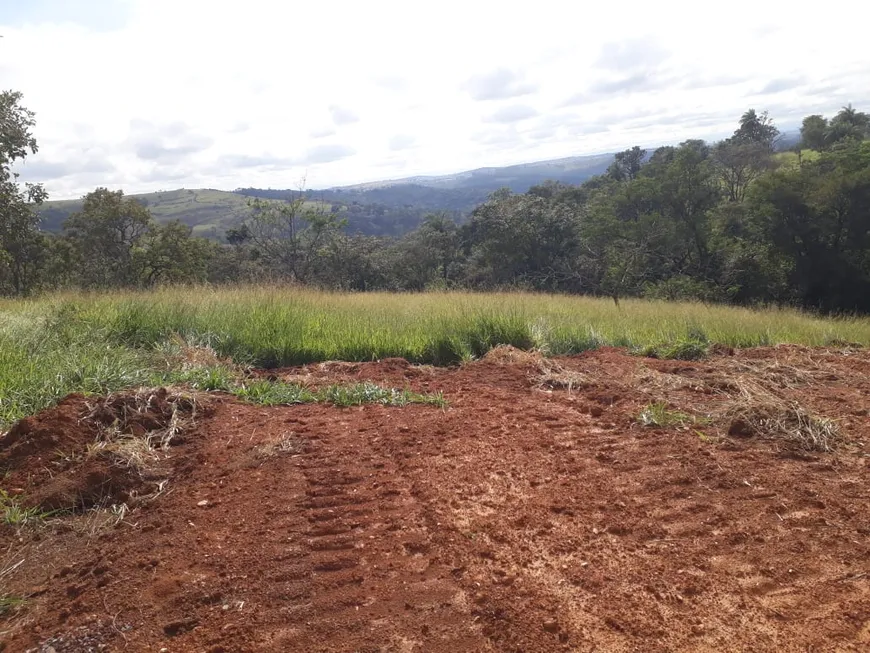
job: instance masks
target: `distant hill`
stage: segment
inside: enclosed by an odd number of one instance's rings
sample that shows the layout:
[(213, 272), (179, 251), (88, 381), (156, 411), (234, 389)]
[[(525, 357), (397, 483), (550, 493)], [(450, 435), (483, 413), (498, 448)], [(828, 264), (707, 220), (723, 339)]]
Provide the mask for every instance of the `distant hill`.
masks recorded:
[[(500, 167), (489, 167), (438, 176), (420, 176), (308, 191), (309, 200), (326, 202), (344, 212), (349, 221), (348, 232), (382, 236), (398, 236), (416, 228), (427, 213), (444, 210), (460, 220), (497, 189), (506, 187), (517, 193), (525, 192), (531, 187), (549, 180), (570, 184), (578, 184), (595, 175), (603, 173), (613, 160), (614, 154), (607, 154), (571, 157)], [(247, 204), (251, 197), (283, 199), (296, 194), (288, 189), (239, 188), (232, 192), (209, 189), (183, 189), (134, 195), (148, 206), (157, 221), (164, 222), (177, 219), (191, 226), (197, 235), (221, 240), (226, 230), (239, 224), (250, 213)], [(59, 232), (65, 219), (81, 207), (81, 200), (47, 202), (42, 208), (43, 228), (51, 232)], [(778, 144), (779, 151), (793, 147), (800, 135), (792, 129), (783, 133)]]
[(552, 180), (572, 184), (577, 184), (596, 174), (603, 173), (613, 160), (614, 153), (598, 155), (572, 157), (501, 167), (489, 167), (440, 176), (420, 176), (394, 180), (361, 184), (334, 189), (346, 192), (364, 192), (379, 189), (411, 185), (447, 189), (483, 189), (492, 191), (506, 186), (515, 192), (525, 192), (532, 186), (547, 180)]
[[(161, 223), (178, 220), (192, 227), (196, 235), (217, 239), (222, 238), (226, 229), (238, 224), (248, 215), (247, 198), (236, 193), (210, 189), (181, 189), (177, 190), (131, 195), (147, 206), (156, 220)], [(65, 200), (46, 202), (40, 211), (43, 229), (50, 232), (60, 232), (65, 219), (82, 208), (82, 200)]]
[[(318, 190), (307, 191), (308, 197), (340, 208), (348, 218), (350, 232), (374, 235), (400, 235), (417, 227), (425, 214), (435, 211), (447, 211), (460, 220), (498, 188), (507, 187), (516, 192), (526, 192), (531, 186), (550, 180), (576, 184), (604, 171), (614, 158), (612, 154), (575, 157), (512, 166), (483, 168), (444, 176), (423, 176)], [(177, 219), (191, 226), (197, 235), (221, 240), (226, 230), (240, 223), (250, 213), (247, 204), (251, 197), (284, 199), (294, 194), (291, 190), (244, 188), (231, 192), (209, 189), (184, 189), (132, 195), (147, 205), (158, 223)], [(46, 202), (41, 211), (43, 228), (51, 232), (59, 232), (65, 219), (81, 208), (81, 200)]]
[[(578, 184), (595, 175), (603, 173), (613, 160), (613, 154), (573, 157), (512, 166), (483, 168), (442, 176), (420, 176), (340, 187), (308, 191), (308, 198), (340, 206), (348, 213), (349, 231), (374, 235), (400, 235), (417, 227), (425, 214), (435, 211), (447, 211), (459, 219), (467, 214), (496, 190), (506, 187), (517, 193), (525, 192), (531, 187), (549, 180), (570, 184)], [(241, 195), (273, 199), (283, 199), (292, 195), (293, 191), (285, 189), (267, 189), (244, 188), (234, 191)]]

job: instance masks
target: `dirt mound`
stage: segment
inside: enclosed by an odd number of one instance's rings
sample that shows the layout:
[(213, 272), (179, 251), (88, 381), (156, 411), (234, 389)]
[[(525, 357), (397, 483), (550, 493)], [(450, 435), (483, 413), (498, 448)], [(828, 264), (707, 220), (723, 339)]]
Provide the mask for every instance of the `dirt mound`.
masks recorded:
[(415, 365), (402, 358), (387, 358), (378, 361), (362, 362), (351, 362), (333, 361), (274, 370), (255, 370), (250, 372), (256, 377), (298, 384), (308, 387), (315, 388), (338, 383), (354, 383), (367, 381), (379, 384), (390, 385), (400, 388), (412, 387), (417, 388), (425, 388), (425, 384), (446, 370), (426, 365)]
[(519, 349), (510, 345), (499, 345), (486, 353), (480, 360), (485, 362), (499, 364), (514, 364), (534, 366), (539, 365), (544, 358), (541, 353), (534, 351), (527, 351)]
[(166, 474), (161, 453), (183, 442), (183, 432), (195, 417), (199, 403), (195, 396), (158, 388), (91, 398), (78, 394), (69, 395), (53, 407), (18, 422), (0, 442), (0, 466), (5, 472), (4, 486), (23, 496), (22, 504), (47, 511), (88, 509), (94, 506), (127, 502), (148, 484)]
[(134, 393), (120, 393), (96, 400), (85, 421), (101, 426), (106, 438), (110, 438), (114, 434), (129, 434), (135, 437), (140, 437), (148, 434), (151, 439), (159, 439), (161, 446), (180, 444), (181, 440), (179, 421), (189, 417), (195, 417), (198, 405), (198, 401), (195, 395), (173, 391), (163, 388), (141, 390)]
[(82, 423), (82, 419), (89, 410), (84, 396), (80, 394), (71, 394), (64, 398), (55, 406), (36, 415), (25, 418), (16, 423), (0, 441), (0, 463), (4, 468), (15, 469), (36, 457), (40, 459), (51, 452), (82, 447), (92, 440), (96, 431), (91, 424)]
[[(388, 361), (290, 369), (318, 385), (365, 380), (445, 393), (447, 409), (419, 405), (340, 408), (321, 404), (263, 407), (225, 398), (177, 439), (167, 437), (167, 411), (155, 408), (156, 422), (145, 421), (138, 399), (70, 404), (67, 423), (93, 429), (89, 440), (65, 434), (115, 457), (119, 443), (151, 441), (151, 448), (125, 452), (130, 468), (115, 462), (109, 469), (142, 476), (137, 469), (165, 465), (167, 488), (156, 500), (131, 504), (127, 513), (93, 510), (52, 520), (41, 528), (0, 528), (0, 595), (24, 600), (0, 616), (6, 651), (85, 650), (253, 651), (516, 652), (589, 651), (712, 652), (737, 650), (786, 653), (870, 651), (870, 352), (785, 348), (716, 353), (704, 361), (654, 361), (611, 348), (553, 360), (507, 351), (452, 369), (423, 369)], [(768, 396), (838, 427), (833, 449), (788, 456), (770, 428), (796, 425), (768, 413), (737, 428), (731, 409)], [(118, 479), (80, 462), (71, 467), (110, 494)], [(31, 420), (33, 430), (52, 416), (50, 411)], [(125, 429), (128, 438), (97, 436)], [(656, 420), (638, 419), (656, 408)]]

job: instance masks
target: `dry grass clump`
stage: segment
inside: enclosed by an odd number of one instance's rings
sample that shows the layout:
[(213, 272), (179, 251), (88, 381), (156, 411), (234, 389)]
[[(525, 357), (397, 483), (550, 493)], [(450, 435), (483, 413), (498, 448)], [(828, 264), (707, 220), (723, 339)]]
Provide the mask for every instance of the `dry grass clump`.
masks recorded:
[(820, 372), (820, 367), (798, 366), (774, 359), (774, 360), (740, 361), (729, 361), (728, 370), (732, 375), (743, 377), (749, 377), (771, 390), (777, 390), (792, 389), (810, 384), (816, 380), (816, 375)]
[[(127, 516), (131, 509), (126, 502), (118, 504), (112, 504), (105, 507), (95, 507), (78, 516), (75, 520), (70, 520), (65, 523), (76, 533), (88, 538), (94, 537), (121, 524)], [(141, 497), (146, 499), (156, 497), (159, 493), (146, 497)]]
[(167, 369), (174, 370), (187, 370), (227, 365), (229, 361), (220, 358), (213, 348), (206, 344), (195, 344), (188, 341), (176, 334), (172, 336), (158, 348), (164, 360)]
[(110, 457), (119, 464), (142, 472), (150, 469), (161, 460), (161, 452), (166, 452), (171, 446), (182, 443), (182, 434), (195, 422), (197, 411), (202, 409), (202, 400), (197, 394), (164, 388), (152, 389), (143, 389), (133, 392), (112, 394), (98, 400), (90, 407), (90, 411), (83, 419), (97, 425), (98, 438), (88, 449), (89, 456), (101, 455)]
[(590, 378), (586, 375), (578, 371), (567, 369), (552, 360), (542, 358), (537, 367), (538, 373), (535, 380), (538, 387), (553, 389), (566, 389), (570, 391), (577, 388), (584, 388), (592, 385)]
[(258, 446), (255, 451), (257, 457), (261, 459), (266, 459), (281, 455), (292, 455), (304, 453), (307, 447), (307, 441), (292, 432), (288, 432), (283, 434), (275, 440), (266, 444)]
[[(729, 436), (750, 437), (774, 441), (803, 451), (832, 452), (842, 440), (836, 421), (813, 414), (790, 396), (792, 390), (823, 384), (837, 378), (834, 369), (818, 360), (811, 350), (791, 349), (774, 359), (743, 360), (727, 359), (720, 360), (715, 373), (707, 373), (698, 377), (664, 373), (644, 367), (637, 370), (632, 378), (632, 385), (645, 393), (664, 394), (670, 391), (687, 389), (727, 397), (727, 405), (714, 414), (727, 425)], [(658, 404), (646, 407), (639, 418), (640, 423), (657, 425), (677, 421), (662, 410), (653, 410)]]
[(524, 366), (530, 368), (531, 374), (535, 387), (551, 389), (566, 389), (570, 391), (577, 388), (582, 388), (591, 385), (589, 377), (581, 372), (567, 369), (555, 361), (544, 356), (541, 352), (536, 350), (528, 351), (522, 350), (509, 345), (502, 345), (492, 349), (483, 356), (482, 361), (503, 365), (511, 364)]
[(666, 373), (641, 365), (634, 372), (631, 377), (631, 385), (644, 393), (657, 395), (676, 390), (687, 389), (707, 394), (711, 394), (716, 390), (710, 386), (705, 379), (691, 377), (670, 373)]
[(725, 410), (723, 416), (729, 423), (729, 435), (743, 437), (755, 437), (783, 442), (805, 451), (831, 452), (835, 449), (840, 439), (839, 429), (833, 420), (813, 415), (796, 401), (783, 397), (778, 391), (770, 388), (770, 377), (738, 376), (733, 381), (739, 389), (739, 398)]
[(840, 435), (836, 423), (832, 420), (812, 415), (796, 402), (742, 402), (729, 408), (725, 415), (730, 420), (729, 435), (744, 437), (755, 437), (786, 442), (806, 451), (832, 452), (839, 443)]
[(540, 351), (534, 350), (529, 351), (520, 349), (510, 345), (498, 345), (487, 352), (482, 356), (481, 360), (486, 362), (498, 364), (515, 364), (537, 366), (541, 361), (545, 360), (543, 355)]

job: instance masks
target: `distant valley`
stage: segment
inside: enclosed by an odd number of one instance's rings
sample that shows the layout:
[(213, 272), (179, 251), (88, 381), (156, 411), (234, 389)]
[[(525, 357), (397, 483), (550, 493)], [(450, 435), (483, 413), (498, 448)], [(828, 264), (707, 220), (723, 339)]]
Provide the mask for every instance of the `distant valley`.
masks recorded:
[[(425, 214), (435, 211), (446, 211), (461, 219), (496, 190), (506, 187), (515, 192), (524, 192), (534, 185), (550, 180), (575, 185), (597, 174), (603, 173), (613, 160), (613, 154), (574, 157), (502, 167), (489, 167), (441, 176), (420, 176), (334, 188), (306, 191), (310, 199), (338, 207), (348, 218), (348, 232), (379, 236), (398, 236), (416, 228)], [(178, 220), (192, 227), (196, 235), (221, 241), (227, 229), (238, 225), (248, 214), (248, 201), (253, 198), (285, 199), (295, 192), (289, 189), (240, 188), (234, 191), (207, 189), (182, 189), (132, 195), (147, 205), (157, 222)], [(80, 199), (46, 202), (41, 209), (42, 229), (58, 233), (67, 217), (81, 208)]]

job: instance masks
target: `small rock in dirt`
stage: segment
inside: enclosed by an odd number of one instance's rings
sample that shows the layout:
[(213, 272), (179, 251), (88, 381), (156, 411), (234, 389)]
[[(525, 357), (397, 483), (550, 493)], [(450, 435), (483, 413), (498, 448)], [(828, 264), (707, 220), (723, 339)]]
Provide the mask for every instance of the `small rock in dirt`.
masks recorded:
[(755, 429), (745, 420), (737, 418), (729, 426), (728, 434), (732, 436), (743, 437), (751, 437), (755, 435)]
[(171, 637), (179, 635), (192, 629), (198, 622), (194, 619), (189, 619), (187, 620), (178, 620), (167, 623), (163, 626), (163, 630), (166, 635)]
[(81, 586), (75, 585), (69, 585), (66, 589), (66, 593), (68, 597), (72, 599), (78, 597), (82, 593), (83, 589)]
[(558, 622), (554, 619), (549, 619), (543, 622), (543, 629), (548, 632), (554, 633), (558, 631), (559, 627)]
[(206, 499), (202, 500), (197, 503), (197, 506), (202, 507), (206, 507), (209, 503), (210, 502)]

